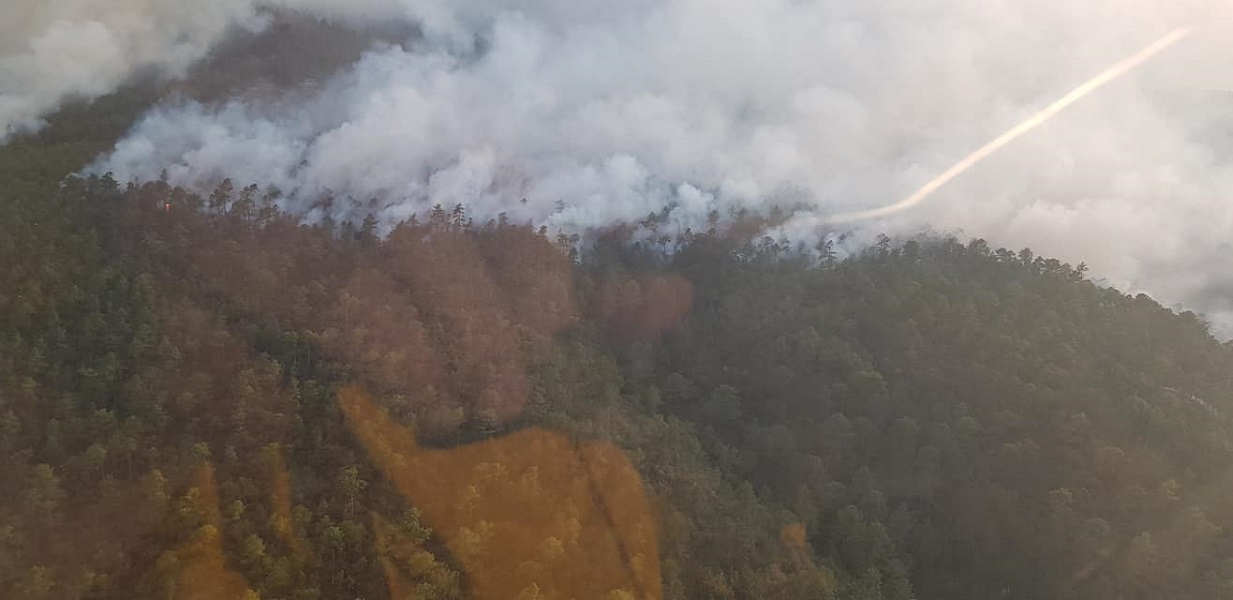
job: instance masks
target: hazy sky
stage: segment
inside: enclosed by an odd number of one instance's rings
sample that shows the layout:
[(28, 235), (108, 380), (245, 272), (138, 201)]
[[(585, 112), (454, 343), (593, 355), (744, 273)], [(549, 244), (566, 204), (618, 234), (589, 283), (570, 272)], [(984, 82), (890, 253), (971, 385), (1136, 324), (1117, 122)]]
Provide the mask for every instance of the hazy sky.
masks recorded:
[[(224, 173), (240, 181), (276, 185), (304, 201), (328, 192), (378, 201), (382, 216), (395, 220), (438, 203), (466, 203), (478, 217), (502, 212), (560, 227), (581, 228), (640, 217), (670, 202), (681, 225), (701, 222), (710, 208), (790, 202), (822, 215), (892, 204), (976, 148), (1108, 66), (1179, 26), (1196, 27), (1195, 35), (1006, 148), (913, 210), (882, 221), (853, 224), (859, 239), (880, 231), (906, 235), (923, 230), (979, 237), (1092, 266), (1093, 277), (1206, 312), (1225, 326), (1233, 323), (1233, 266), (1226, 244), (1233, 239), (1232, 169), (1219, 127), (1232, 131), (1233, 93), (1233, 40), (1233, 2), (1208, 0), (1075, 0), (1061, 3), (1018, 0), (489, 0), (295, 0), (186, 3), (176, 0), (17, 1), (17, 19), (0, 21), (0, 126), (27, 128), (65, 97), (101, 95), (141, 68), (176, 75), (209, 50), (229, 25), (259, 29), (258, 5), (290, 6), (357, 23), (402, 19), (420, 25), (424, 38), (401, 47), (377, 48), (309, 100), (267, 106), (248, 99), (220, 107), (170, 103), (152, 111), (98, 168), (126, 179), (152, 179), (165, 170), (175, 183), (208, 188)], [(817, 235), (803, 218), (786, 228), (795, 240)]]

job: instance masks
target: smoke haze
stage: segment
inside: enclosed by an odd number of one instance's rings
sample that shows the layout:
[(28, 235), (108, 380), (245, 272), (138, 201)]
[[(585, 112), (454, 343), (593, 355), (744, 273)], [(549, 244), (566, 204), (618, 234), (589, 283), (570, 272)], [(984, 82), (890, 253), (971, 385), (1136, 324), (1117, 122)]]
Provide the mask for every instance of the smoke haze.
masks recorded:
[(0, 11), (0, 142), (14, 133), (38, 129), (41, 117), (69, 98), (93, 98), (110, 92), (133, 76), (148, 71), (181, 76), (192, 63), (201, 59), (230, 28), (260, 29), (264, 23), (249, 0), (213, 0), (209, 2), (184, 2), (169, 0), (8, 0)]
[(96, 169), (129, 181), (167, 177), (174, 183), (207, 191), (222, 177), (280, 187), (290, 210), (305, 212), (324, 195), (353, 199), (390, 223), (433, 206), (463, 204), (479, 219), (504, 212), (515, 218), (576, 230), (639, 218), (670, 204), (676, 226), (699, 226), (711, 210), (782, 205), (802, 211), (780, 233), (798, 241), (818, 236), (813, 217), (892, 205), (975, 149), (1112, 64), (1178, 26), (1196, 27), (1195, 35), (1005, 148), (919, 206), (883, 220), (850, 224), (857, 245), (875, 234), (956, 233), (1088, 264), (1096, 279), (1205, 313), (1222, 327), (1233, 323), (1233, 261), (1226, 260), (1233, 219), (1230, 203), (1233, 89), (1233, 5), (1213, 0), (1078, 0), (1066, 3), (1013, 2), (1009, 0), (634, 0), (616, 3), (596, 0), (286, 0), (195, 3), (111, 0), (89, 3), (18, 0), (16, 15), (0, 27), (0, 123), (10, 130), (27, 129), (66, 97), (100, 95), (144, 69), (177, 76), (233, 29), (260, 29), (265, 8), (293, 9), (351, 25), (404, 20), (420, 33), (400, 45), (376, 46), (345, 73), (276, 102), (242, 98), (218, 106), (176, 101), (153, 109)]

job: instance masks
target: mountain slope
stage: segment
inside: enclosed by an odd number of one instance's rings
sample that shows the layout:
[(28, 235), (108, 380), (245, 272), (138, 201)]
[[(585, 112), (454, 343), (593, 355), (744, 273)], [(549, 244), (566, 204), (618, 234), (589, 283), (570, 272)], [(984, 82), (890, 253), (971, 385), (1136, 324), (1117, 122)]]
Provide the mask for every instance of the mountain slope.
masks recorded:
[[(309, 226), (277, 211), (275, 194), (226, 183), (205, 199), (158, 183), (124, 189), (106, 178), (60, 181), (109, 144), (149, 97), (137, 92), (61, 117), (61, 125), (0, 149), (0, 454), (0, 589), (7, 598), (147, 597), (209, 582), (267, 597), (387, 597), (412, 588), (423, 597), (461, 597), (468, 591), (467, 563), (396, 490), (337, 404), (338, 389), (362, 385), (391, 418), (443, 451), (537, 427), (619, 447), (640, 476), (655, 508), (665, 598), (1221, 598), (1233, 591), (1233, 547), (1227, 537), (1233, 358), (1196, 317), (1086, 282), (1082, 270), (1031, 254), (945, 240), (885, 242), (846, 260), (738, 235), (615, 231), (578, 253), (571, 240), (502, 221), (472, 224), (463, 207), (436, 210), (379, 238), (372, 221)], [(546, 540), (526, 552), (540, 568), (559, 550)]]

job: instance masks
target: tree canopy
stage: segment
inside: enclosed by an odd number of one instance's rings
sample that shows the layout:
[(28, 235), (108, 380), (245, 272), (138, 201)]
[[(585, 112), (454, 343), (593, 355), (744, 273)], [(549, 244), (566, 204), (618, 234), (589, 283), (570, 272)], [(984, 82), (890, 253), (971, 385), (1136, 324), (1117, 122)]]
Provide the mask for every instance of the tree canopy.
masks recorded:
[[(495, 219), (477, 223), (464, 206), (440, 207), (378, 236), (376, 220), (308, 225), (278, 210), (278, 193), (226, 180), (205, 198), (158, 182), (123, 187), (108, 177), (69, 178), (125, 125), (68, 111), (44, 133), (0, 148), (0, 431), (0, 595), (7, 598), (130, 598), (195, 593), (258, 598), (461, 598), (496, 585), (496, 574), (518, 582), (517, 598), (566, 597), (565, 574), (596, 553), (581, 481), (527, 460), (520, 438), (539, 448), (577, 443), (615, 490), (645, 489), (646, 509), (610, 519), (620, 538), (607, 551), (631, 564), (632, 580), (658, 579), (665, 598), (1195, 598), (1233, 598), (1233, 517), (1224, 501), (1232, 483), (1233, 352), (1210, 335), (1203, 319), (1087, 282), (1083, 266), (956, 239), (889, 240), (841, 260), (827, 244), (808, 249), (755, 235), (760, 217), (741, 214), (705, 233), (660, 236), (656, 219), (585, 239)], [(402, 468), (472, 451), (458, 479), (404, 481)], [(647, 595), (613, 574), (610, 599)], [(393, 443), (404, 429), (423, 447), (413, 458)], [(114, 115), (141, 99), (106, 98)]]

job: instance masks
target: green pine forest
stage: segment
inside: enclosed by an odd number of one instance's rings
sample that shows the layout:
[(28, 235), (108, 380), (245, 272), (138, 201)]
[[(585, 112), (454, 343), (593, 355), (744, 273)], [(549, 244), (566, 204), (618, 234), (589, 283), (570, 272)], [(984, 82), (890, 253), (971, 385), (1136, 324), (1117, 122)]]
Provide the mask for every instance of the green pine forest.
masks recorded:
[[(138, 186), (72, 175), (113, 144), (155, 94), (139, 86), (103, 99), (62, 109), (43, 132), (0, 146), (0, 598), (194, 598), (185, 566), (200, 548), (214, 543), (245, 598), (467, 598), (469, 574), (442, 547), (416, 507), (404, 502), (347, 425), (336, 398), (343, 386), (362, 384), (387, 414), (437, 448), (460, 447), (534, 426), (619, 446), (637, 470), (656, 512), (663, 596), (672, 599), (1233, 599), (1233, 348), (1214, 339), (1201, 318), (1086, 281), (1083, 270), (1033, 253), (947, 239), (889, 240), (840, 260), (829, 245), (805, 247), (761, 237), (763, 216), (714, 214), (715, 230), (668, 232), (660, 216), (583, 240), (498, 218), (480, 223), (460, 207), (440, 207), (380, 234), (372, 218), (307, 225), (277, 209), (277, 192), (226, 180), (204, 198), (157, 181)], [(394, 563), (412, 584), (395, 595), (384, 572)], [(527, 589), (518, 598), (554, 597), (548, 590)]]

